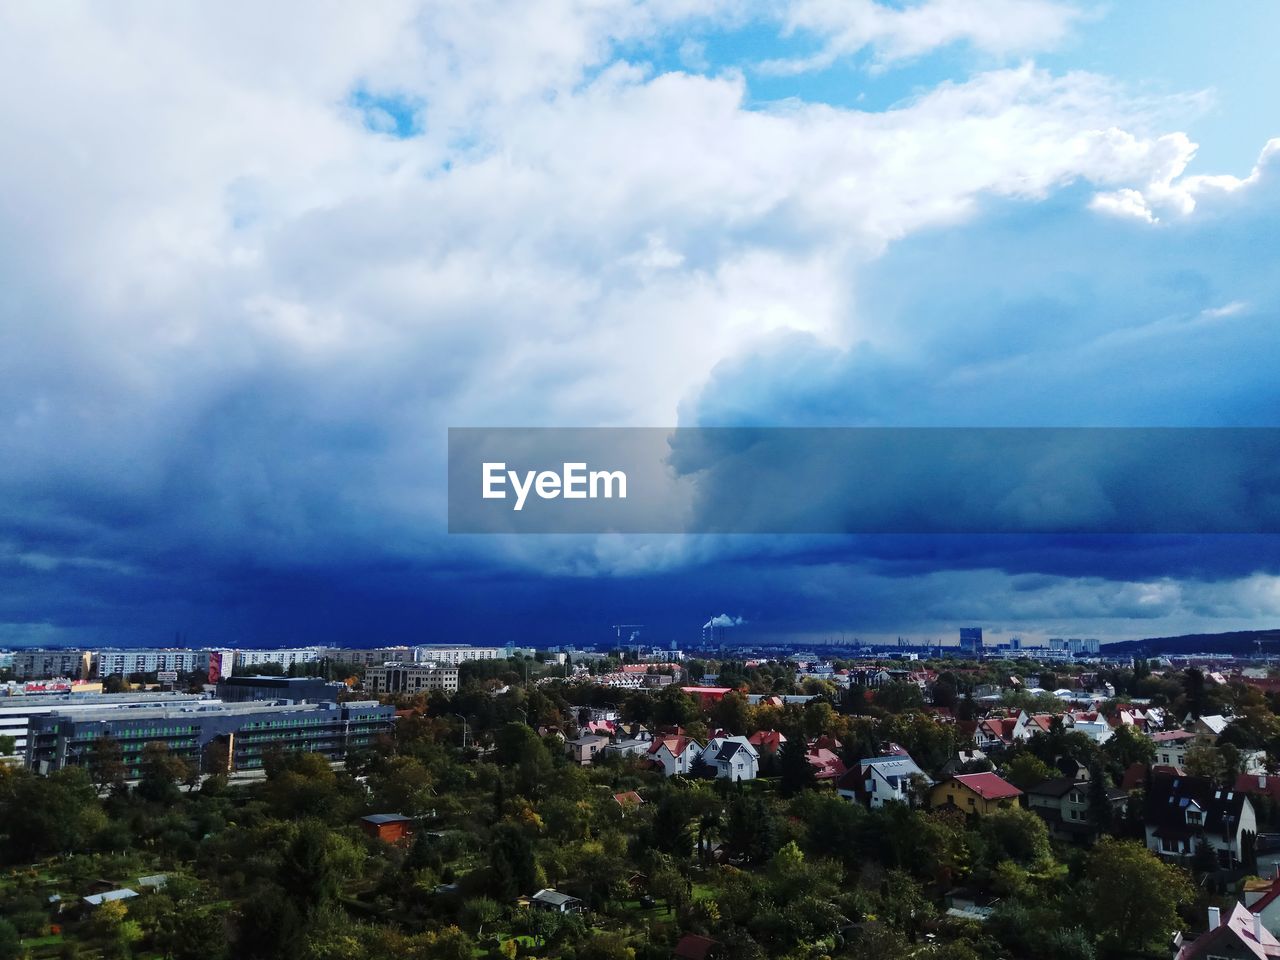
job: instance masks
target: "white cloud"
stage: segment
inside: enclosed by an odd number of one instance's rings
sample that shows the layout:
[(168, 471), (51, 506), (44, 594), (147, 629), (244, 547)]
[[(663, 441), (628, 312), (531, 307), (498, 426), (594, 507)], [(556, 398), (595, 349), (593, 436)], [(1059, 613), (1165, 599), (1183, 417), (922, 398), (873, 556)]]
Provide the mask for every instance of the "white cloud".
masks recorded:
[(936, 49), (963, 42), (982, 52), (999, 55), (1022, 54), (1050, 48), (1063, 38), (1081, 14), (1077, 7), (1052, 0), (929, 0), (901, 6), (873, 0), (795, 0), (787, 7), (784, 19), (788, 31), (801, 31), (821, 37), (823, 45), (817, 53), (807, 56), (767, 60), (760, 68), (770, 73), (797, 73), (829, 67), (839, 58), (870, 48), (880, 66), (921, 56)]
[(1128, 143), (1123, 153), (1131, 155), (1138, 163), (1125, 173), (1133, 178), (1144, 165), (1152, 176), (1143, 186), (1096, 193), (1090, 207), (1102, 213), (1135, 218), (1151, 223), (1159, 222), (1161, 215), (1177, 217), (1191, 214), (1201, 199), (1233, 194), (1258, 182), (1268, 164), (1280, 151), (1280, 138), (1269, 140), (1249, 175), (1242, 178), (1229, 175), (1186, 175), (1185, 170), (1195, 155), (1196, 147), (1184, 134), (1167, 135), (1155, 141), (1143, 142), (1129, 134), (1117, 131), (1117, 136)]

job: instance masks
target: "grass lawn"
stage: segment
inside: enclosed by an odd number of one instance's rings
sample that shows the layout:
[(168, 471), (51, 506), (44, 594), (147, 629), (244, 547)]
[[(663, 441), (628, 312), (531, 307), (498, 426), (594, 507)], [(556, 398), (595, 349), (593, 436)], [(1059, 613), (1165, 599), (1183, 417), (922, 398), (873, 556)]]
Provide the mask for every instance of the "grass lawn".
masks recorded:
[(27, 938), (22, 940), (23, 947), (29, 949), (61, 944), (65, 938), (60, 934), (51, 934), (45, 936), (33, 938)]

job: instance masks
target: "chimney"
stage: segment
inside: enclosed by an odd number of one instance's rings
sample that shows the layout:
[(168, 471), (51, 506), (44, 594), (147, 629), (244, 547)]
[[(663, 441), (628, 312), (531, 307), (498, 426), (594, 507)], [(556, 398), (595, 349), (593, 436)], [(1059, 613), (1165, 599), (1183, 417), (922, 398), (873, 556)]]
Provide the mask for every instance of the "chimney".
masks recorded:
[(1220, 908), (1213, 906), (1208, 907), (1208, 929), (1211, 931), (1216, 929), (1220, 924)]
[(1253, 913), (1252, 917), (1254, 937), (1256, 942), (1261, 943), (1262, 939), (1262, 923), (1260, 913)]

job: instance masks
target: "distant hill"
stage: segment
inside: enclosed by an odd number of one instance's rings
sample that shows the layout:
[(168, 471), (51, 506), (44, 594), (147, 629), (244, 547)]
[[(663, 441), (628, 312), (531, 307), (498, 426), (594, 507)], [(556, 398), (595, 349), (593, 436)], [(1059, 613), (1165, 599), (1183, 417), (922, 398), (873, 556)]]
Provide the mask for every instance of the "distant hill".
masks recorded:
[(1110, 655), (1135, 655), (1143, 653), (1153, 656), (1158, 654), (1177, 655), (1208, 653), (1227, 655), (1244, 655), (1255, 654), (1261, 640), (1263, 653), (1280, 654), (1280, 629), (1267, 629), (1205, 634), (1193, 634), (1111, 643), (1103, 646), (1103, 653)]

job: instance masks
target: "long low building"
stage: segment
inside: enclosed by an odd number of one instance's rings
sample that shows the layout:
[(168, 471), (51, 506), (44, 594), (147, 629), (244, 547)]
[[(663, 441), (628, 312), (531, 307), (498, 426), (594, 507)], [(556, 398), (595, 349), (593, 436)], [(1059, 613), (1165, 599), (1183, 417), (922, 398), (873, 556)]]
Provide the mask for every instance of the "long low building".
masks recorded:
[[(144, 750), (149, 743), (164, 743), (171, 753), (201, 766), (207, 773), (212, 756), (225, 756), (229, 771), (258, 769), (272, 750), (316, 752), (333, 761), (343, 760), (351, 750), (367, 746), (391, 730), (395, 709), (370, 701), (342, 703), (288, 704), (204, 704), (172, 708), (54, 713), (32, 718), (27, 746), (27, 765), (39, 773), (49, 773), (66, 767), (90, 764), (96, 743), (107, 737), (119, 744), (128, 777), (139, 777)], [(213, 746), (221, 746), (225, 752), (214, 754)]]
[(120, 712), (139, 709), (186, 706), (219, 702), (198, 694), (141, 692), (114, 694), (88, 693), (44, 694), (6, 697), (0, 700), (0, 734), (14, 737), (16, 755), (25, 758), (30, 726), (35, 718), (55, 713), (73, 715), (88, 712)]
[(430, 691), (456, 692), (459, 687), (459, 668), (455, 666), (441, 666), (431, 663), (389, 663), (366, 668), (364, 680), (365, 690), (375, 694), (432, 692)]

